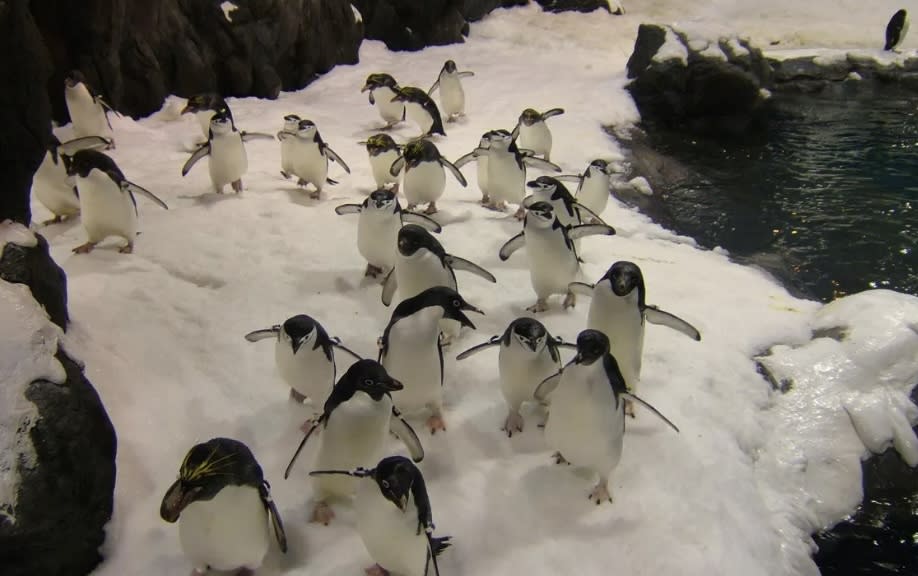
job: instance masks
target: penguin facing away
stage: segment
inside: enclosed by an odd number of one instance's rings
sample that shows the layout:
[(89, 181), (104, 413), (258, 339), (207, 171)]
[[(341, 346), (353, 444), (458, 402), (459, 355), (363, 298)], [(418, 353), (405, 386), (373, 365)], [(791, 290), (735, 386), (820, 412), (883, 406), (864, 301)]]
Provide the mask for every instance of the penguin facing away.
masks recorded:
[(62, 155), (67, 175), (74, 178), (79, 195), (82, 226), (87, 234), (87, 242), (73, 249), (74, 253), (82, 254), (91, 252), (97, 244), (110, 236), (117, 236), (126, 240), (126, 244), (118, 251), (122, 253), (132, 253), (137, 229), (138, 212), (134, 193), (143, 195), (164, 209), (169, 208), (162, 200), (144, 188), (127, 180), (112, 158), (103, 153), (93, 149), (80, 149), (71, 156)]
[(72, 123), (74, 136), (76, 138), (95, 136), (107, 139), (111, 142), (110, 148), (114, 148), (113, 128), (108, 116), (109, 113), (116, 113), (108, 103), (90, 87), (82, 73), (75, 69), (65, 79), (65, 100)]
[(609, 352), (609, 340), (602, 332), (586, 329), (577, 336), (577, 355), (556, 374), (543, 381), (535, 391), (536, 400), (545, 401), (551, 394), (551, 407), (545, 429), (546, 443), (555, 450), (556, 463), (567, 463), (588, 468), (598, 474), (600, 479), (588, 497), (598, 505), (605, 501), (613, 502), (608, 483), (609, 477), (619, 463), (622, 451), (625, 426), (624, 399), (630, 399), (648, 409), (678, 433), (678, 428), (651, 405), (627, 390), (615, 359)]
[(167, 490), (161, 504), (160, 515), (167, 523), (179, 522), (179, 538), (184, 552), (194, 567), (194, 574), (202, 575), (209, 570), (233, 570), (239, 576), (252, 574), (262, 563), (270, 544), (269, 523), (281, 551), (287, 552), (287, 541), (280, 515), (270, 493), (270, 486), (264, 478), (262, 470), (249, 448), (241, 442), (227, 438), (215, 438), (191, 448), (182, 463), (178, 479)]
[(560, 108), (554, 108), (542, 113), (530, 108), (523, 111), (512, 134), (514, 140), (519, 139), (519, 148), (531, 150), (536, 155), (542, 155), (546, 161), (550, 161), (550, 157), (552, 146), (552, 135), (545, 121), (552, 117), (564, 114), (564, 110)]
[(298, 132), (299, 124), (301, 118), (295, 114), (284, 115), (284, 124), (282, 130), (275, 135), (281, 144), (281, 175), (286, 179), (292, 178), (293, 170), (293, 146), (295, 141), (287, 136), (294, 135)]
[(420, 471), (411, 461), (401, 456), (392, 456), (382, 459), (373, 469), (359, 468), (351, 470), (316, 470), (310, 473), (315, 476), (332, 475), (345, 475), (359, 479), (360, 484), (355, 502), (358, 532), (376, 565), (365, 570), (368, 576), (387, 576), (392, 573), (401, 576), (428, 576), (431, 564), (433, 568), (432, 576), (439, 576), (438, 557), (451, 543), (451, 537), (435, 537), (431, 506), (423, 476)]
[(460, 78), (475, 76), (473, 72), (469, 71), (459, 72), (454, 60), (446, 60), (436, 80), (427, 93), (431, 97), (435, 91), (440, 90), (440, 100), (443, 111), (447, 116), (447, 122), (452, 122), (465, 113), (465, 95)]
[(900, 9), (893, 15), (888, 24), (886, 30), (886, 40), (884, 50), (889, 51), (895, 51), (901, 44), (904, 40), (909, 28), (909, 19), (906, 9)]
[(443, 194), (445, 187), (445, 171), (449, 170), (463, 188), (467, 186), (467, 181), (458, 169), (442, 155), (433, 143), (422, 138), (411, 141), (406, 145), (402, 154), (390, 167), (390, 174), (395, 175), (404, 170), (403, 191), (408, 203), (407, 210), (412, 210), (422, 203), (428, 203), (425, 214), (433, 214), (437, 212), (436, 202)]
[(319, 199), (323, 188), (326, 183), (337, 184), (337, 182), (327, 178), (329, 160), (337, 163), (349, 174), (350, 169), (340, 156), (322, 139), (314, 122), (307, 119), (299, 120), (297, 132), (293, 134), (282, 132), (277, 135), (283, 142), (291, 141), (291, 173), (299, 178), (298, 185), (305, 187), (311, 183), (316, 189), (309, 195), (314, 199)]
[(360, 92), (369, 92), (369, 104), (375, 105), (381, 117), (386, 123), (382, 129), (387, 130), (405, 119), (406, 115), (406, 108), (403, 102), (395, 100), (399, 87), (396, 81), (390, 74), (376, 73), (368, 76)]
[(375, 134), (359, 144), (365, 145), (368, 153), (369, 161), (377, 189), (391, 186), (397, 193), (399, 186), (398, 175), (391, 174), (390, 169), (392, 165), (399, 157), (403, 148), (399, 145), (387, 134)]
[(80, 149), (91, 149), (100, 150), (110, 148), (112, 141), (96, 136), (79, 138), (61, 143), (53, 133), (49, 141), (45, 155), (33, 178), (31, 191), (35, 198), (50, 211), (54, 214), (53, 218), (41, 223), (45, 225), (60, 222), (64, 219), (78, 215), (80, 211), (79, 192), (68, 176), (62, 155), (72, 155)]
[(404, 103), (406, 116), (421, 129), (421, 137), (437, 134), (446, 136), (439, 109), (431, 97), (422, 89), (414, 87), (399, 87), (392, 101)]
[(232, 114), (230, 109), (224, 98), (216, 93), (202, 93), (194, 95), (188, 99), (185, 106), (181, 111), (181, 115), (192, 113), (197, 121), (204, 137), (209, 140), (211, 118), (218, 112), (223, 112), (232, 122)]
[(359, 214), (357, 237), (358, 251), (368, 262), (364, 277), (376, 278), (390, 271), (395, 265), (397, 254), (397, 245), (399, 230), (406, 224), (416, 224), (436, 233), (441, 231), (440, 225), (429, 217), (413, 212), (402, 210), (394, 190), (378, 189), (370, 194), (361, 204), (346, 204), (336, 207), (335, 211), (337, 215)]

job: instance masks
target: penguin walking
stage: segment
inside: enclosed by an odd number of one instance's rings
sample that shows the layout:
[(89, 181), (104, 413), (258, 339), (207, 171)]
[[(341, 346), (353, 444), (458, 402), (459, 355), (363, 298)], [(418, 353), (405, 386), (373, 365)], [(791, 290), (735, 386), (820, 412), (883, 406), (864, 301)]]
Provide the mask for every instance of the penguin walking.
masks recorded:
[(250, 342), (256, 342), (267, 339), (275, 339), (275, 361), (279, 372), (284, 381), (290, 386), (290, 399), (296, 402), (303, 402), (309, 397), (316, 412), (320, 411), (319, 403), (327, 397), (335, 382), (336, 372), (335, 349), (341, 350), (359, 361), (361, 357), (343, 345), (339, 338), (330, 336), (320, 323), (308, 315), (300, 314), (287, 319), (282, 325), (275, 325), (269, 328), (257, 330), (246, 334), (245, 339)]
[(545, 428), (546, 443), (556, 451), (556, 463), (567, 463), (587, 468), (598, 474), (600, 479), (588, 497), (598, 505), (605, 501), (612, 502), (612, 494), (608, 485), (609, 477), (619, 463), (622, 451), (625, 426), (624, 400), (629, 399), (640, 404), (659, 417), (678, 433), (678, 428), (655, 408), (627, 390), (615, 359), (609, 352), (609, 340), (602, 332), (586, 329), (579, 334), (577, 340), (577, 354), (561, 371), (545, 380), (536, 388), (535, 397), (542, 402), (551, 394), (551, 406)]
[(422, 137), (429, 136), (435, 134), (446, 136), (439, 109), (431, 97), (422, 89), (414, 87), (399, 87), (392, 102), (404, 103), (406, 116), (420, 128)]
[[(610, 195), (610, 183), (612, 171), (612, 164), (602, 159), (594, 159), (581, 174), (557, 176), (558, 181), (574, 181), (578, 184), (575, 196), (577, 201), (595, 215), (601, 215), (607, 206)], [(592, 223), (598, 223), (594, 217)]]
[(886, 30), (886, 40), (884, 50), (889, 51), (895, 51), (901, 44), (904, 40), (909, 28), (909, 19), (906, 9), (900, 9), (893, 15), (888, 24)]
[[(423, 461), (424, 451), (416, 434), (395, 408), (390, 394), (402, 389), (402, 384), (389, 375), (377, 361), (361, 360), (351, 366), (336, 384), (325, 402), (324, 409), (314, 426), (307, 431), (288, 465), (284, 478), (288, 478), (297, 457), (315, 430), (321, 430), (321, 443), (314, 467), (320, 469), (348, 469), (379, 460), (389, 432), (398, 437), (405, 445), (415, 462)], [(335, 514), (327, 502), (336, 498), (347, 498), (354, 494), (356, 483), (354, 479), (328, 476), (314, 477), (315, 506), (311, 521), (327, 525)]]
[(112, 145), (112, 141), (96, 136), (73, 139), (62, 144), (54, 134), (52, 134), (43, 160), (33, 177), (31, 192), (41, 204), (54, 214), (53, 218), (42, 223), (44, 225), (60, 222), (65, 218), (76, 216), (81, 211), (78, 190), (69, 179), (62, 155), (71, 155), (81, 149), (107, 149)]
[(338, 182), (327, 178), (329, 160), (336, 162), (349, 174), (350, 169), (340, 156), (325, 143), (320, 135), (314, 122), (307, 119), (299, 120), (297, 132), (293, 134), (282, 132), (277, 134), (283, 143), (290, 141), (290, 150), (292, 163), (291, 174), (299, 178), (299, 185), (305, 187), (310, 183), (316, 188), (309, 196), (314, 199), (319, 199), (325, 183), (334, 184)]
[(392, 269), (395, 265), (399, 230), (407, 223), (416, 224), (436, 233), (441, 231), (440, 225), (426, 216), (401, 209), (395, 190), (378, 189), (370, 194), (361, 204), (344, 204), (335, 208), (337, 215), (359, 214), (357, 237), (358, 252), (368, 261), (365, 276), (376, 278)]
[(443, 111), (447, 116), (447, 122), (452, 122), (465, 114), (465, 95), (460, 78), (475, 76), (473, 72), (469, 71), (459, 72), (454, 60), (446, 60), (436, 80), (427, 93), (431, 98), (436, 90), (440, 89), (440, 101)]
[(216, 93), (203, 93), (194, 95), (189, 98), (181, 112), (182, 115), (192, 113), (197, 121), (201, 131), (205, 139), (209, 139), (210, 131), (210, 122), (215, 113), (221, 112), (225, 115), (232, 121), (233, 119), (231, 111), (223, 97)]
[(512, 134), (515, 141), (519, 137), (519, 148), (530, 150), (536, 155), (542, 155), (546, 161), (550, 161), (550, 157), (552, 146), (552, 135), (545, 121), (549, 118), (564, 114), (564, 110), (560, 108), (554, 108), (542, 113), (530, 108), (523, 111)]
[(172, 524), (178, 521), (180, 542), (185, 554), (194, 566), (194, 575), (203, 576), (208, 570), (235, 571), (238, 576), (250, 575), (260, 567), (268, 550), (272, 531), (282, 552), (287, 552), (287, 541), (282, 521), (261, 468), (251, 451), (244, 443), (228, 438), (215, 438), (190, 448), (180, 467), (179, 478), (168, 489), (161, 503), (160, 514), (163, 520)]
[(284, 115), (284, 122), (283, 129), (277, 133), (276, 137), (280, 141), (281, 151), (281, 175), (286, 179), (291, 178), (294, 170), (294, 155), (293, 151), (296, 140), (288, 137), (297, 134), (301, 118), (297, 114)]
[[(398, 289), (401, 300), (411, 298), (434, 286), (444, 286), (458, 291), (455, 273), (455, 269), (472, 273), (492, 283), (496, 283), (496, 279), (490, 272), (467, 260), (446, 253), (442, 245), (423, 227), (409, 223), (400, 229), (397, 236), (397, 253), (394, 268), (385, 279), (381, 299), (385, 306), (391, 305), (394, 293)], [(441, 343), (445, 345), (459, 335), (460, 323), (450, 319), (445, 319), (440, 322), (442, 334)]]
[(434, 576), (440, 576), (437, 558), (451, 543), (451, 537), (435, 537), (431, 506), (423, 476), (418, 468), (407, 458), (400, 456), (390, 456), (380, 460), (374, 469), (357, 468), (352, 470), (331, 469), (311, 471), (313, 476), (344, 475), (358, 479), (360, 483), (355, 501), (358, 531), (368, 552), (376, 564), (365, 571), (368, 576), (387, 576), (392, 573), (401, 576), (428, 576), (431, 564)]
[(496, 336), (459, 354), (456, 360), (463, 360), (491, 347), (499, 347), (499, 370), (501, 390), (508, 408), (508, 414), (501, 429), (507, 433), (508, 437), (512, 437), (514, 432), (522, 432), (524, 423), (520, 410), (522, 403), (533, 399), (536, 388), (541, 382), (558, 372), (561, 368), (559, 347), (575, 347), (561, 339), (553, 337), (542, 323), (535, 319), (527, 317), (520, 317), (511, 322), (501, 336)]
[(541, 176), (526, 185), (534, 192), (524, 200), (523, 206), (529, 206), (538, 201), (544, 201), (551, 204), (556, 216), (563, 226), (570, 227), (580, 225), (586, 221), (590, 221), (605, 225), (601, 218), (587, 207), (578, 202), (562, 182), (555, 178), (547, 176)]
[(118, 236), (125, 239), (127, 243), (118, 251), (122, 253), (132, 253), (137, 229), (137, 209), (135, 193), (145, 196), (164, 209), (168, 209), (167, 205), (159, 198), (147, 190), (127, 180), (114, 161), (104, 153), (91, 149), (82, 149), (69, 156), (62, 156), (69, 176), (74, 178), (79, 195), (82, 226), (87, 234), (87, 242), (73, 249), (75, 253), (82, 254), (91, 252), (97, 244), (110, 236)]
[(369, 161), (377, 189), (392, 187), (397, 193), (399, 179), (397, 174), (393, 175), (390, 171), (392, 164), (400, 157), (402, 148), (389, 136), (385, 134), (375, 134), (360, 144), (365, 145), (369, 156)]
[(379, 343), (379, 361), (391, 375), (402, 383), (404, 388), (394, 394), (393, 398), (396, 406), (405, 413), (414, 413), (426, 408), (432, 413), (425, 423), (432, 434), (446, 429), (442, 413), (442, 388), (444, 380), (444, 366), (439, 324), (443, 318), (455, 320), (475, 330), (474, 325), (463, 311), (483, 313), (463, 299), (454, 289), (443, 286), (431, 287), (411, 298), (402, 301), (395, 309)]
[(383, 129), (388, 130), (405, 119), (406, 109), (403, 102), (395, 100), (399, 87), (396, 81), (391, 75), (380, 73), (368, 75), (361, 92), (369, 92), (369, 104), (375, 105), (381, 117), (386, 123)]
[(529, 208), (524, 221), (524, 230), (505, 243), (499, 251), (499, 256), (502, 261), (506, 260), (516, 251), (525, 245), (526, 249), (532, 286), (537, 295), (537, 302), (526, 309), (531, 312), (542, 312), (548, 309), (547, 298), (553, 294), (566, 294), (563, 305), (565, 309), (575, 306), (576, 298), (569, 286), (580, 274), (580, 261), (574, 241), (585, 236), (600, 235), (610, 236), (615, 234), (615, 229), (604, 225), (582, 225), (570, 227), (563, 226), (555, 215), (551, 204), (547, 202), (535, 202)]
[[(616, 359), (628, 390), (636, 390), (640, 378), (645, 327), (645, 321), (666, 326), (682, 333), (696, 341), (701, 341), (700, 332), (689, 323), (674, 315), (646, 303), (646, 289), (641, 269), (636, 264), (626, 261), (619, 261), (614, 263), (594, 285), (577, 282), (571, 284), (570, 288), (575, 293), (591, 297), (592, 301), (589, 309), (587, 327), (604, 332), (610, 342), (610, 352)], [(628, 412), (633, 415), (629, 405)]]
[(407, 144), (402, 155), (391, 165), (390, 174), (397, 175), (404, 169), (403, 191), (408, 203), (407, 210), (412, 210), (422, 203), (428, 203), (425, 214), (433, 214), (437, 212), (436, 202), (443, 194), (445, 187), (445, 169), (449, 170), (463, 188), (467, 186), (467, 181), (458, 169), (442, 155), (433, 143), (425, 139), (416, 139)]
[(225, 185), (230, 184), (236, 193), (241, 193), (243, 188), (242, 177), (246, 172), (248, 165), (244, 142), (256, 139), (274, 139), (273, 135), (238, 131), (228, 110), (222, 110), (213, 115), (210, 122), (209, 139), (194, 152), (182, 168), (182, 177), (186, 176), (197, 162), (205, 156), (209, 156), (209, 173), (215, 192), (222, 195)]
[(491, 206), (492, 202), (489, 194), (488, 179), (488, 155), (479, 151), (488, 149), (491, 136), (494, 131), (488, 131), (482, 135), (477, 149), (470, 152), (459, 158), (454, 164), (458, 170), (471, 161), (476, 161), (476, 174), (478, 187), (482, 195), (481, 204), (484, 206)]
[(100, 137), (111, 141), (110, 147), (114, 148), (113, 130), (108, 116), (110, 112), (115, 113), (111, 106), (89, 86), (81, 72), (74, 70), (65, 79), (65, 100), (72, 123), (74, 138), (80, 138), (94, 136)]
[(518, 204), (519, 208), (514, 216), (521, 220), (525, 215), (525, 208), (522, 204), (525, 192), (526, 174), (526, 167), (530, 166), (550, 171), (561, 172), (561, 168), (545, 160), (539, 159), (521, 151), (514, 142), (511, 134), (505, 130), (491, 131), (487, 148), (478, 148), (473, 154), (477, 156), (488, 155), (487, 169), (488, 173), (487, 179), (491, 202), (489, 208), (500, 211), (504, 210), (507, 202)]

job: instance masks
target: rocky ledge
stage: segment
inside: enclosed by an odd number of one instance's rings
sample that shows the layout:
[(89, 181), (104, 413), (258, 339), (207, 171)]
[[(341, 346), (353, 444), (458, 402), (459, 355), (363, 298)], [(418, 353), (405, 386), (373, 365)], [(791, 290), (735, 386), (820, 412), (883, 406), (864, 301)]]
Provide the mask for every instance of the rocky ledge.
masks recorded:
[(776, 50), (766, 52), (766, 58), (773, 71), (774, 88), (779, 91), (818, 92), (840, 86), (850, 87), (873, 88), (879, 85), (893, 85), (910, 90), (918, 90), (918, 52), (899, 53), (876, 50), (821, 50), (816, 52), (800, 50)]

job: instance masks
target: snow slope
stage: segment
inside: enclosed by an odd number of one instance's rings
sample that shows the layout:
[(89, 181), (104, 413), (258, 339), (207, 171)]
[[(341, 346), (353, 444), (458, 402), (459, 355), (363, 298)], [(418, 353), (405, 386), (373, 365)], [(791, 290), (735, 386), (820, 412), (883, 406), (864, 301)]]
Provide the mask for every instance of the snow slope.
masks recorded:
[[(624, 67), (640, 21), (694, 21), (748, 32), (757, 41), (778, 37), (789, 45), (873, 45), (889, 17), (856, 2), (821, 2), (815, 22), (801, 2), (752, 3), (723, 0), (706, 4), (633, 0), (626, 17), (543, 14), (535, 8), (498, 11), (473, 27), (467, 44), (391, 54), (378, 42), (364, 42), (358, 66), (339, 67), (298, 93), (283, 93), (278, 101), (230, 100), (239, 129), (274, 133), (289, 112), (313, 119), (324, 138), (353, 168), (349, 176), (333, 164), (328, 175), (341, 181), (316, 202), (281, 177), (278, 142), (249, 142), (249, 171), (242, 196), (212, 194), (204, 160), (183, 180), (179, 170), (200, 134), (194, 119), (178, 117), (182, 101), (172, 98), (161, 112), (141, 121), (114, 119), (118, 148), (112, 154), (127, 177), (169, 202), (168, 213), (139, 198), (142, 230), (133, 255), (120, 255), (112, 242), (85, 256), (69, 253), (85, 239), (78, 220), (42, 229), (68, 276), (73, 326), (66, 338), (108, 408), (119, 436), (116, 508), (99, 575), (173, 574), (191, 570), (179, 547), (177, 528), (158, 519), (158, 505), (190, 446), (215, 436), (231, 436), (248, 443), (264, 468), (287, 528), (291, 549), (285, 558), (274, 550), (259, 574), (359, 574), (370, 561), (353, 527), (354, 513), (344, 504), (330, 527), (308, 524), (311, 492), (307, 475), (317, 444), (311, 441), (289, 481), (281, 479), (307, 410), (289, 403), (268, 343), (249, 344), (242, 335), (300, 313), (311, 314), (355, 351), (371, 357), (390, 313), (379, 301), (380, 287), (362, 278), (364, 264), (356, 249), (356, 218), (335, 216), (335, 205), (360, 201), (373, 184), (364, 149), (357, 144), (382, 124), (360, 89), (368, 73), (389, 71), (403, 84), (429, 88), (447, 57), (477, 75), (465, 80), (468, 117), (446, 127), (448, 135), (435, 143), (452, 160), (471, 150), (486, 129), (512, 128), (521, 109), (563, 107), (568, 113), (548, 120), (556, 141), (552, 158), (568, 172), (580, 171), (594, 156), (621, 161), (622, 153), (601, 129), (602, 124), (626, 126), (638, 118), (624, 87)], [(702, 330), (700, 344), (659, 326), (648, 327), (641, 394), (682, 428), (678, 436), (644, 412), (628, 425), (623, 460), (611, 479), (617, 502), (597, 507), (585, 498), (595, 480), (586, 473), (551, 465), (534, 413), (526, 413), (526, 433), (509, 440), (499, 429), (505, 415), (497, 381), (497, 352), (482, 353), (457, 365), (454, 354), (501, 331), (534, 300), (522, 251), (503, 264), (496, 252), (520, 227), (514, 219), (479, 207), (473, 167), (465, 190), (449, 177), (438, 220), (445, 226), (440, 238), (447, 251), (479, 263), (497, 275), (497, 286), (460, 273), (460, 291), (487, 314), (447, 354), (447, 433), (432, 437), (415, 421), (428, 455), (423, 464), (439, 533), (455, 536), (440, 565), (443, 574), (598, 574), (614, 566), (621, 574), (815, 574), (807, 533), (850, 512), (860, 498), (856, 458), (867, 451), (855, 433), (830, 436), (815, 454), (782, 440), (819, 434), (808, 423), (819, 395), (781, 396), (760, 377), (751, 358), (776, 343), (807, 345), (820, 304), (795, 299), (762, 272), (732, 264), (722, 250), (703, 251), (614, 200), (602, 216), (618, 230), (618, 236), (583, 240), (585, 280), (594, 281), (617, 259), (630, 259), (643, 267), (650, 302), (679, 315)], [(572, 340), (584, 326), (588, 300), (566, 313), (553, 298), (553, 309), (540, 317), (553, 333)], [(869, 326), (900, 343), (889, 353), (896, 358), (918, 356), (914, 323), (890, 320)], [(846, 479), (838, 484), (804, 482), (810, 457)], [(860, 394), (887, 394), (869, 385), (877, 370), (865, 369)], [(877, 291), (878, 306), (901, 306), (903, 297)], [(418, 132), (405, 124), (393, 133), (402, 142)], [(899, 389), (914, 384), (903, 369), (901, 382), (881, 384)], [(816, 505), (829, 502), (833, 514), (816, 514)], [(839, 404), (824, 408), (837, 418), (845, 409)], [(855, 311), (842, 313), (852, 324), (861, 322)], [(828, 30), (828, 12), (842, 20)], [(49, 216), (36, 204), (35, 221)]]

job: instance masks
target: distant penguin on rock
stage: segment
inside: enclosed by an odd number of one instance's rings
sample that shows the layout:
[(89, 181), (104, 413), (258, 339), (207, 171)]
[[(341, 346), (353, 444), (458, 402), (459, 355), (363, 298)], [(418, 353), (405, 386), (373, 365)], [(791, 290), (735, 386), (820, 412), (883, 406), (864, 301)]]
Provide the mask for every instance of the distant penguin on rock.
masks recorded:
[(108, 116), (110, 112), (114, 113), (112, 107), (97, 93), (89, 85), (81, 72), (74, 70), (65, 78), (65, 99), (73, 127), (74, 138), (80, 138), (94, 136), (105, 138), (112, 142), (111, 147), (114, 148), (113, 130)]
[(889, 51), (895, 51), (901, 44), (904, 40), (909, 28), (909, 19), (906, 9), (900, 9), (893, 15), (888, 24), (886, 30), (886, 40), (884, 50)]
[(465, 95), (460, 78), (474, 76), (473, 72), (469, 71), (459, 72), (454, 60), (447, 60), (442, 67), (437, 80), (428, 91), (428, 95), (432, 96), (435, 91), (440, 90), (440, 99), (442, 110), (447, 116), (447, 122), (452, 122), (465, 113)]

